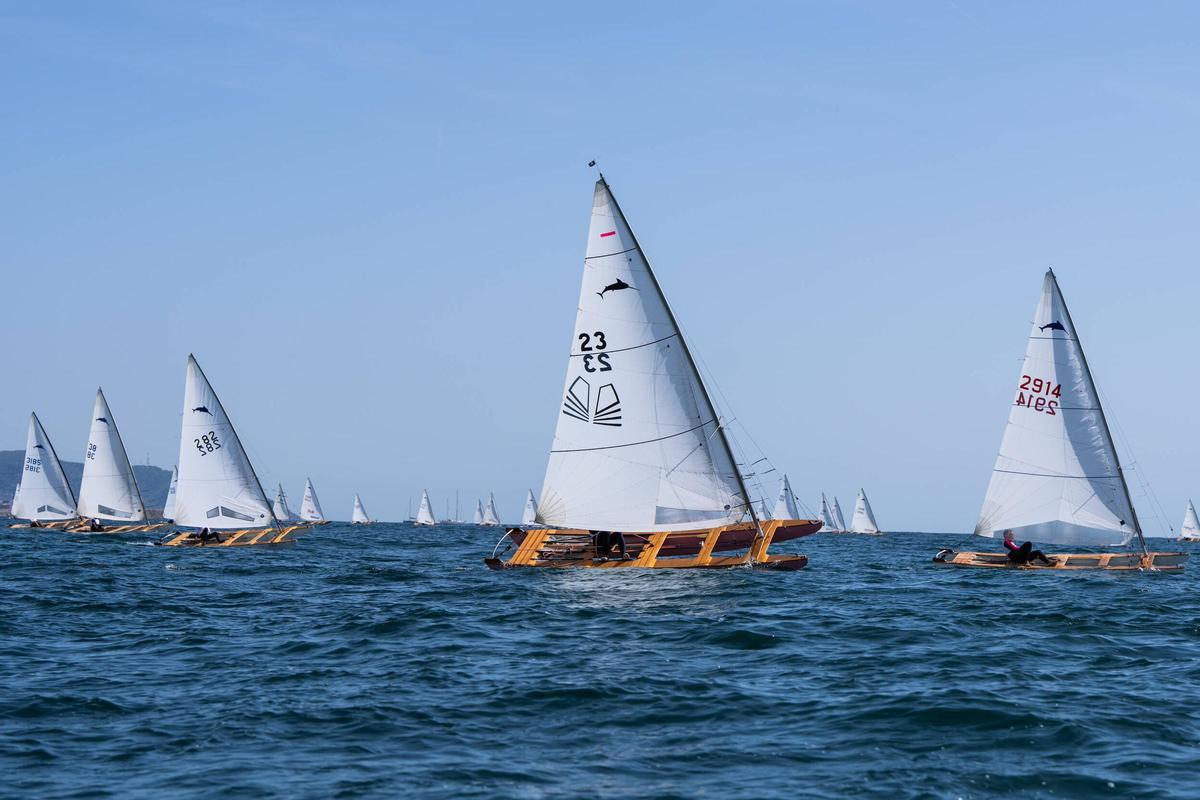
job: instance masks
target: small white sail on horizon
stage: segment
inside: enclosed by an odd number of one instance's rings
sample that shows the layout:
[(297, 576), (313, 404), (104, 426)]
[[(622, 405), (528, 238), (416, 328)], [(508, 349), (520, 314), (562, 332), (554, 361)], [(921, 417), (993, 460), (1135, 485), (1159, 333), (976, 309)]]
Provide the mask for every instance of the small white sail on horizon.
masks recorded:
[(1179, 540), (1184, 541), (1195, 541), (1200, 540), (1200, 520), (1198, 520), (1195, 508), (1191, 500), (1188, 501), (1184, 520), (1180, 530)]
[(416, 525), (429, 526), (437, 525), (437, 521), (432, 511), (431, 502), (427, 491), (423, 488), (419, 508), (414, 522)]
[(532, 526), (536, 523), (537, 511), (537, 503), (531, 488), (527, 493), (527, 497), (521, 521), (522, 526)]
[(840, 507), (840, 503), (835, 495), (831, 509), (835, 525), (836, 530), (844, 532), (848, 530), (845, 520)]
[(474, 513), (473, 522), (476, 525), (484, 525), (484, 514), (481, 500), (477, 500), (477, 505)]
[(791, 488), (787, 475), (785, 473), (782, 478), (778, 497), (772, 515), (774, 519), (791, 520), (797, 520), (801, 518), (796, 497)]
[(173, 468), (167, 495), (163, 508), (163, 519), (170, 521), (174, 519), (176, 500), (176, 495), (178, 476), (178, 467), (176, 464)]
[(294, 520), (295, 518), (288, 505), (286, 495), (281, 484), (278, 484), (277, 493), (272, 509), (274, 516), (277, 521), (284, 522)]
[(1018, 539), (1069, 545), (1123, 546), (1141, 532), (1102, 406), (1072, 320), (1053, 271), (1047, 271), (1003, 437), (974, 534), (994, 538), (1010, 528)]
[(79, 517), (115, 521), (140, 522), (145, 520), (144, 503), (112, 412), (101, 389), (97, 388), (77, 506)]
[(873, 511), (864, 491), (861, 487), (856, 499), (855, 511), (852, 518), (850, 531), (854, 533), (860, 533), (873, 534), (881, 532), (874, 517)]
[(39, 522), (68, 520), (76, 518), (76, 498), (49, 438), (35, 413), (30, 414), (25, 459), (22, 466), (22, 475), (11, 513), (13, 517)]
[(373, 521), (368, 516), (359, 495), (356, 492), (355, 496), (351, 522), (354, 524), (367, 524)]
[(496, 507), (493, 493), (489, 492), (489, 502), (483, 510), (482, 519), (482, 524), (488, 526), (497, 526), (502, 524)]
[(318, 498), (310, 478), (306, 477), (306, 482), (299, 515), (301, 520), (312, 522), (320, 522), (325, 520)]
[(558, 420), (541, 493), (537, 521), (545, 526), (620, 531), (659, 532), (740, 523), (751, 510), (751, 502), (719, 418), (657, 280), (603, 176), (595, 186), (579, 299)]
[(194, 357), (189, 355), (187, 364), (174, 521), (178, 526), (217, 529), (233, 529), (270, 526), (275, 523), (272, 507), (221, 403)]
[(821, 497), (820, 516), (823, 527), (822, 532), (834, 532), (838, 531), (837, 524), (823, 491)]

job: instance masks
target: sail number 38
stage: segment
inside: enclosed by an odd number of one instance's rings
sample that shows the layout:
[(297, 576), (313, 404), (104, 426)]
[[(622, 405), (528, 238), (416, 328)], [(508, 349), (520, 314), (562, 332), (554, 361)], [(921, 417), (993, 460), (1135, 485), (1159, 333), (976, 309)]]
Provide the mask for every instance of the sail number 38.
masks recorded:
[(1021, 381), (1016, 405), (1030, 408), (1036, 411), (1055, 416), (1060, 406), (1061, 385), (1039, 378), (1023, 375)]
[(210, 432), (198, 438), (194, 439), (194, 445), (202, 457), (221, 448), (221, 444), (215, 431)]
[(591, 373), (599, 371), (611, 371), (610, 357), (608, 353), (596, 352), (605, 350), (607, 346), (605, 334), (601, 330), (590, 334), (581, 332), (577, 337), (580, 342), (580, 351), (584, 353), (583, 358), (583, 366), (585, 371)]

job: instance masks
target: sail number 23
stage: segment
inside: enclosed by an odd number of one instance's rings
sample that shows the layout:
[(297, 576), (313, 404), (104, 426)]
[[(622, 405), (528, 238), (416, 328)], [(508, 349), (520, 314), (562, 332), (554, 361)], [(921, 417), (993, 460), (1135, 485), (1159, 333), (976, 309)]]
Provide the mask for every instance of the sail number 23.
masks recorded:
[(221, 448), (221, 444), (215, 431), (210, 432), (198, 438), (194, 439), (194, 445), (202, 457)]
[(1056, 415), (1060, 404), (1059, 399), (1061, 395), (1061, 385), (1039, 378), (1023, 375), (1021, 379), (1020, 388), (1016, 405), (1028, 407), (1036, 411), (1046, 413), (1050, 415)]
[(584, 352), (583, 359), (583, 366), (585, 371), (590, 373), (600, 371), (611, 371), (612, 367), (609, 361), (609, 353), (595, 352), (606, 350), (607, 344), (605, 334), (600, 330), (590, 334), (581, 332), (577, 337), (580, 342), (580, 351)]

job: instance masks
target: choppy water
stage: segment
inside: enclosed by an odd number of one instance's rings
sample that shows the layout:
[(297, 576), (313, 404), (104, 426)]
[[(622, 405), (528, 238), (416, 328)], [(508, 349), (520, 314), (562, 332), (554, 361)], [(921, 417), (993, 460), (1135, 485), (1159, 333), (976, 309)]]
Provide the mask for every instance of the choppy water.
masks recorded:
[(283, 797), (550, 798), (1039, 797), (1192, 798), (1200, 795), (1200, 625), (1197, 620), (1196, 561), (1184, 575), (1052, 574), (937, 569), (927, 562), (938, 545), (960, 542), (957, 536), (813, 537), (798, 544), (813, 565), (799, 574), (732, 571), (486, 571), (481, 562), (495, 535), (473, 529), (354, 528), (332, 524), (283, 549), (180, 551), (139, 545), (145, 536), (122, 539), (0, 529), (6, 545), (0, 568), (0, 795), (19, 797)]

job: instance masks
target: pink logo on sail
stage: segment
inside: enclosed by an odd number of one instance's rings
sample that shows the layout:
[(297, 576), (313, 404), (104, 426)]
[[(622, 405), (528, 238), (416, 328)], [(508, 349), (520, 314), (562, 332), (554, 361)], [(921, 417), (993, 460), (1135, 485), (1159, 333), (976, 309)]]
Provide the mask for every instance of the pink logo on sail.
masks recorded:
[(616, 231), (614, 230), (612, 231), (611, 231), (600, 234), (600, 238), (603, 238), (615, 235)]

